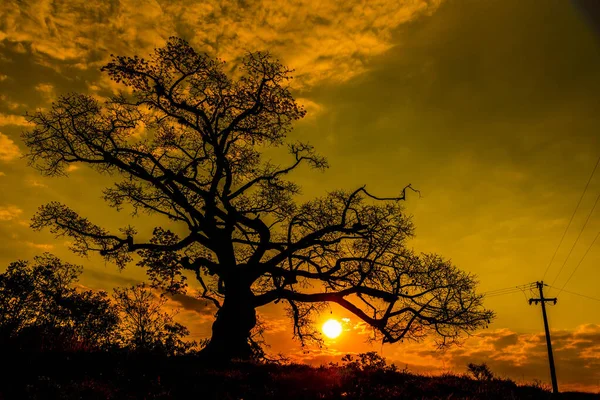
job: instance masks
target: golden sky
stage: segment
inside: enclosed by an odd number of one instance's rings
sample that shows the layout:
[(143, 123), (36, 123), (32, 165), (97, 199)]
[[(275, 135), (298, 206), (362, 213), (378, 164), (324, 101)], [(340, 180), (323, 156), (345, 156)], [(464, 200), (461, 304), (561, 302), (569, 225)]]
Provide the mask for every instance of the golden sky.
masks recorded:
[[(600, 153), (600, 36), (588, 12), (567, 1), (475, 0), (263, 1), (90, 0), (1, 2), (0, 8), (0, 271), (10, 262), (47, 251), (86, 267), (80, 283), (88, 287), (109, 289), (143, 279), (144, 273), (135, 265), (121, 273), (98, 258), (81, 259), (70, 253), (62, 239), (28, 229), (29, 220), (39, 205), (56, 199), (109, 229), (130, 218), (103, 205), (100, 191), (111, 181), (85, 168), (73, 169), (68, 178), (42, 178), (20, 158), (25, 149), (18, 135), (27, 127), (23, 112), (47, 107), (55, 96), (74, 91), (106, 96), (119, 88), (98, 71), (112, 54), (145, 56), (172, 35), (182, 36), (197, 48), (235, 64), (245, 51), (269, 50), (295, 71), (294, 94), (309, 112), (291, 134), (313, 143), (332, 165), (323, 175), (305, 168), (294, 175), (308, 198), (339, 188), (351, 189), (366, 183), (371, 192), (395, 196), (408, 182), (421, 191), (423, 197), (413, 196), (406, 202), (407, 212), (414, 216), (417, 237), (409, 244), (419, 251), (433, 251), (452, 259), (460, 268), (478, 274), (482, 292), (541, 280)], [(358, 321), (334, 308), (324, 317), (350, 318), (341, 337), (305, 354), (291, 339), (291, 322), (273, 305), (261, 310), (272, 352), (283, 351), (297, 359), (315, 363), (332, 361), (344, 353), (376, 349), (390, 360), (415, 371), (464, 371), (468, 362), (486, 362), (501, 376), (549, 381), (540, 308), (526, 304), (530, 291), (488, 298), (485, 305), (497, 312), (496, 322), (460, 347), (441, 354), (430, 344), (363, 345), (368, 333)], [(549, 312), (560, 387), (600, 391), (600, 302), (568, 292), (600, 298), (600, 239), (591, 249)], [(597, 171), (544, 281), (561, 288), (600, 229), (600, 206), (593, 212), (584, 230), (580, 231), (600, 191), (600, 175)], [(179, 316), (198, 338), (209, 333), (212, 310), (187, 296), (172, 303), (183, 308)], [(135, 225), (149, 233), (156, 220), (137, 219)], [(581, 236), (566, 262), (566, 257), (580, 232)]]

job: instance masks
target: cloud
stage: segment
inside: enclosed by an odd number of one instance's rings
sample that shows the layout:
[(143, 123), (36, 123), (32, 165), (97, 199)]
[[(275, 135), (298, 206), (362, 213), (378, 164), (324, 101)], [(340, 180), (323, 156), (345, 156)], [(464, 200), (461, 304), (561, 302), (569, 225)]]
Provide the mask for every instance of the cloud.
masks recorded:
[[(95, 281), (103, 283), (102, 287), (132, 286), (140, 283), (140, 281), (136, 279), (131, 278), (123, 274), (119, 274), (111, 273), (103, 271), (96, 269), (89, 268), (85, 268), (83, 272), (83, 277), (90, 278)], [(69, 246), (66, 243), (65, 246)]]
[(399, 26), (436, 11), (442, 0), (402, 1), (373, 0), (368, 2), (327, 0), (316, 3), (306, 0), (282, 3), (278, 1), (241, 2), (237, 0), (179, 1), (170, 2), (159, 0), (145, 2), (142, 8), (137, 0), (108, 1), (99, 3), (80, 0), (57, 2), (50, 0), (27, 0), (19, 2), (4, 2), (0, 9), (0, 23), (4, 28), (0, 35), (0, 40), (30, 44), (33, 52), (40, 57), (40, 63), (56, 60), (84, 69), (103, 63), (109, 54), (147, 53), (171, 35), (183, 36), (195, 45), (227, 60), (235, 59), (248, 50), (271, 50), (296, 70), (296, 74), (304, 84), (315, 84), (326, 79), (344, 81), (366, 70), (368, 60), (393, 47), (392, 32)]
[(4, 134), (0, 133), (0, 161), (8, 162), (20, 157), (21, 153), (18, 147), (14, 142), (14, 141)]
[(1, 114), (0, 112), (0, 126), (12, 125), (21, 126), (31, 126), (31, 122), (30, 124), (24, 117), (20, 115), (8, 114)]
[(41, 83), (35, 86), (35, 90), (41, 93), (50, 94), (52, 94), (54, 91), (54, 87), (52, 84), (48, 83)]
[(0, 94), (0, 104), (4, 104), (7, 108), (11, 110), (15, 110), (21, 107), (26, 107), (26, 105), (11, 100), (8, 96), (4, 94)]
[[(535, 378), (547, 382), (549, 378), (546, 340), (543, 333), (518, 333), (505, 328), (481, 333), (470, 338), (460, 347), (453, 347), (442, 353), (436, 351), (433, 346), (420, 344), (407, 344), (403, 349), (406, 355), (402, 359), (413, 365), (421, 365), (428, 364), (428, 368), (441, 372), (446, 369), (456, 372), (465, 372), (467, 363), (486, 363), (497, 376), (510, 378), (514, 380), (532, 382)], [(563, 390), (583, 390), (597, 392), (600, 388), (600, 325), (594, 324), (580, 325), (575, 330), (554, 330), (551, 334), (558, 379)], [(398, 351), (393, 357), (398, 357)]]
[[(388, 345), (381, 347), (380, 343), (364, 343), (364, 336), (351, 331), (338, 342), (332, 342), (322, 347), (312, 344), (302, 348), (296, 343), (289, 343), (284, 349), (292, 360), (313, 365), (327, 364), (329, 362), (340, 362), (342, 355), (375, 351), (386, 358), (387, 362), (402, 367), (406, 366), (411, 372), (430, 374), (441, 374), (449, 372), (457, 374), (466, 373), (468, 363), (486, 363), (497, 377), (508, 378), (520, 383), (531, 383), (536, 379), (549, 383), (549, 371), (545, 337), (543, 333), (519, 333), (506, 328), (486, 331), (468, 338), (461, 346), (455, 346), (443, 351), (438, 349), (430, 338), (420, 342), (407, 341), (393, 345)], [(586, 324), (571, 330), (556, 330), (551, 332), (557, 375), (561, 391), (574, 390), (594, 392), (600, 391), (600, 324)], [(280, 340), (284, 340), (284, 333), (279, 333)]]
[(202, 299), (197, 298), (193, 296), (186, 294), (176, 294), (170, 297), (173, 302), (175, 307), (180, 307), (186, 310), (189, 310), (201, 315), (206, 316), (214, 317), (216, 310), (213, 304), (209, 301)]
[(277, 318), (270, 315), (265, 314), (257, 310), (257, 318), (260, 322), (261, 327), (264, 331), (265, 334), (270, 334), (272, 335), (282, 333), (286, 333), (290, 331), (292, 326), (291, 322), (289, 318)]
[(54, 245), (50, 244), (39, 243), (35, 243), (27, 241), (27, 242), (24, 243), (29, 247), (40, 250), (45, 251), (50, 251), (54, 249), (55, 247)]
[(312, 120), (316, 118), (316, 116), (323, 112), (323, 106), (309, 99), (305, 98), (297, 98), (296, 101), (304, 107), (307, 113), (305, 120)]
[(0, 221), (9, 221), (13, 220), (17, 218), (22, 214), (23, 210), (18, 207), (14, 205), (8, 205), (4, 206), (0, 206)]
[(46, 188), (49, 187), (45, 184), (35, 179), (30, 179), (26, 181), (26, 182), (28, 186), (39, 188)]
[(49, 83), (40, 83), (34, 87), (35, 90), (48, 100), (54, 99), (55, 95), (55, 86)]

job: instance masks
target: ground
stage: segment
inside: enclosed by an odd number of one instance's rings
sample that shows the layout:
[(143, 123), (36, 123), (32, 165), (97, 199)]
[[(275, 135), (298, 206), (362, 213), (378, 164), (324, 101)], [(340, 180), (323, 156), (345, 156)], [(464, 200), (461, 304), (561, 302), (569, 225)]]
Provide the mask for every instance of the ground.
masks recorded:
[(162, 399), (199, 397), (203, 399), (381, 399), (481, 399), (599, 399), (600, 394), (568, 393), (553, 398), (547, 389), (538, 385), (518, 385), (509, 380), (499, 379), (480, 381), (465, 376), (447, 375), (433, 377), (413, 374), (390, 367), (363, 368), (356, 365), (332, 365), (316, 368), (305, 365), (285, 365), (246, 363), (206, 366), (195, 356), (166, 357), (162, 356), (99, 353), (95, 354), (4, 354), (5, 365), (10, 366), (3, 372), (0, 399), (82, 399)]

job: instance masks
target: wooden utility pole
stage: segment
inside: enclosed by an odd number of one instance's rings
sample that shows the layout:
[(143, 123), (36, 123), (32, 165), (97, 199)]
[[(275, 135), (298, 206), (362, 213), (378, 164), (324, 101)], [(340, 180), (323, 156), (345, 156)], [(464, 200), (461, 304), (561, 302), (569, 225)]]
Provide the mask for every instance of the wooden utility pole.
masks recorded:
[(550, 335), (545, 304), (547, 302), (553, 302), (553, 304), (557, 304), (557, 298), (544, 298), (543, 291), (544, 282), (536, 282), (539, 292), (540, 298), (529, 298), (529, 304), (535, 303), (536, 304), (541, 303), (542, 312), (543, 316), (548, 354), (550, 369), (553, 391), (553, 393), (558, 394), (558, 388), (552, 348)]

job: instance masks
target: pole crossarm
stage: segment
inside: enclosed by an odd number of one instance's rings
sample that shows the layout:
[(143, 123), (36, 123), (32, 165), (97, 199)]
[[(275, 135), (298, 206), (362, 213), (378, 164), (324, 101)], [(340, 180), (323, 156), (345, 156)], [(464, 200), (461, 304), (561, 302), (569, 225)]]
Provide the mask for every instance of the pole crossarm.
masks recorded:
[(536, 306), (539, 302), (545, 301), (543, 302), (552, 302), (555, 306), (557, 302), (557, 298), (545, 298), (541, 299), (537, 298), (530, 298), (529, 301), (529, 305), (533, 304), (534, 302)]

